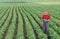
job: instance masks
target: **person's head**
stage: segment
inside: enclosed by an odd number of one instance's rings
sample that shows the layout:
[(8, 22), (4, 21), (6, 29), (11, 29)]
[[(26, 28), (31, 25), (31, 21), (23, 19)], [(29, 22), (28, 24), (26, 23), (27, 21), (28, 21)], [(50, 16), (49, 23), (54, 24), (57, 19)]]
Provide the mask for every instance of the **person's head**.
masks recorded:
[(44, 15), (47, 15), (48, 13), (49, 12), (44, 12)]

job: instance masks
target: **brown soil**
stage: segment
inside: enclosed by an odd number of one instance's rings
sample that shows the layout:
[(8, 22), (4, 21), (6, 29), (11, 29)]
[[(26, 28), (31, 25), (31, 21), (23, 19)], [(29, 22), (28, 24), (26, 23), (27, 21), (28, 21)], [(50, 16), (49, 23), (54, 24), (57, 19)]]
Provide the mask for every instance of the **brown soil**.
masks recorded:
[(16, 12), (17, 17), (16, 18), (16, 22), (14, 34), (13, 39), (16, 39), (18, 27), (18, 15), (17, 10), (15, 10)]

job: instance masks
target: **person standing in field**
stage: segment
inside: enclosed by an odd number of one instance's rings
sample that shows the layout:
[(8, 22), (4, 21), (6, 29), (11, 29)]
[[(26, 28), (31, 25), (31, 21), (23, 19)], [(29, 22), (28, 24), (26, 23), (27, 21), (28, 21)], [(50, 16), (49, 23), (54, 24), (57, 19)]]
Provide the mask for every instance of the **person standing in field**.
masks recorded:
[(50, 15), (49, 16), (48, 12), (46, 12), (42, 15), (43, 25), (43, 30), (47, 36), (49, 36), (48, 27), (49, 27)]

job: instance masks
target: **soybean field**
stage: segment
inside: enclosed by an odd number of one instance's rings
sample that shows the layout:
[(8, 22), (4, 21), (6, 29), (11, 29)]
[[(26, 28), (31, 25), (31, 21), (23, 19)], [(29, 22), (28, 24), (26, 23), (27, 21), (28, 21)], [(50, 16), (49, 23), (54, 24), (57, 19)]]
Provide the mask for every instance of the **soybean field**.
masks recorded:
[(41, 18), (44, 12), (44, 11), (48, 11), (51, 16), (51, 19), (49, 23), (49, 33), (51, 37), (51, 39), (60, 39), (60, 6), (58, 5), (52, 5), (54, 6), (50, 5), (40, 5), (42, 6), (38, 5), (40, 6), (14, 6), (4, 7), (0, 7), (0, 39), (48, 39), (46, 34), (44, 33), (42, 29), (43, 25), (43, 22)]

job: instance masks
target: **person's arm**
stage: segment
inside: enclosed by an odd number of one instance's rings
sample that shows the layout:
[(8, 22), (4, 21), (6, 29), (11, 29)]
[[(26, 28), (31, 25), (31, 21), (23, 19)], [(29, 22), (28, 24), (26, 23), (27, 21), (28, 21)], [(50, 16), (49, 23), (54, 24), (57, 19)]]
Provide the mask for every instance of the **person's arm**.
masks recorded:
[(50, 21), (50, 15), (48, 15), (47, 20), (48, 21)]
[(42, 20), (44, 20), (44, 14), (42, 17)]

